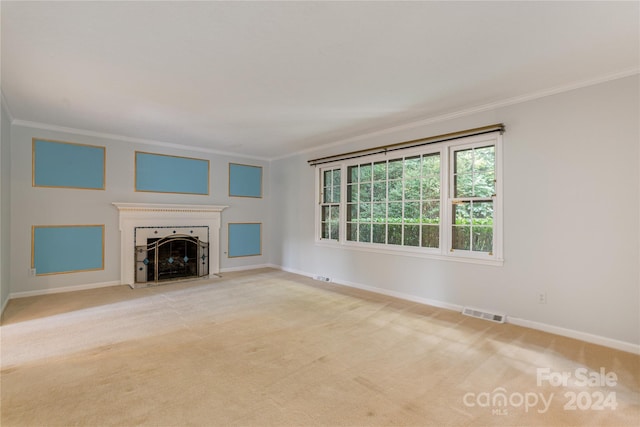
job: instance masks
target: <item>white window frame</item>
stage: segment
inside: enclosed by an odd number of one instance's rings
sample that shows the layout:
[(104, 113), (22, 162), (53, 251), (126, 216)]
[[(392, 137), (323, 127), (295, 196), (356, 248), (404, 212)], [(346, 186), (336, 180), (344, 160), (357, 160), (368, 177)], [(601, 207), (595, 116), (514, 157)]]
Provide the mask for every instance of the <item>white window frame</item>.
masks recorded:
[[(343, 227), (344, 203), (344, 168), (333, 164), (318, 168), (318, 174), (316, 178), (317, 183), (316, 188), (316, 199), (317, 203), (316, 216), (316, 241), (331, 242), (338, 242), (342, 240)], [(337, 205), (339, 206), (339, 220), (338, 224), (339, 230), (339, 240), (322, 237), (322, 210), (323, 206), (333, 206), (337, 204), (333, 202), (324, 202), (324, 184), (323, 179), (325, 171), (333, 171), (338, 169), (341, 170), (340, 201)]]
[[(317, 245), (352, 250), (446, 260), (497, 266), (503, 265), (503, 193), (502, 136), (500, 132), (493, 132), (487, 134), (472, 136), (410, 148), (384, 154), (378, 154), (328, 163), (316, 168), (316, 179), (315, 240)], [(350, 241), (346, 240), (346, 222), (347, 168), (354, 165), (422, 154), (435, 153), (440, 152), (440, 248), (430, 248)], [(452, 239), (452, 179), (453, 151), (467, 148), (488, 146), (495, 145), (495, 195), (492, 199), (494, 212), (493, 223), (493, 247), (491, 253), (457, 250), (451, 251)], [(321, 239), (322, 176), (324, 170), (341, 168), (341, 186), (339, 240)]]

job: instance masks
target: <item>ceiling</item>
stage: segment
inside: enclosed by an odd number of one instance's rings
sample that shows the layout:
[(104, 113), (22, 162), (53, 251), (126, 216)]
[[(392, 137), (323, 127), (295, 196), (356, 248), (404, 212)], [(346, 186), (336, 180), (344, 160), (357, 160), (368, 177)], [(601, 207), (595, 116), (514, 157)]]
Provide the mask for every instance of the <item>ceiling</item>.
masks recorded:
[(364, 134), (475, 107), (584, 82), (639, 72), (639, 2), (302, 2), (152, 2), (1, 2), (1, 82), (4, 99), (15, 122), (70, 128), (122, 137), (133, 141), (140, 139), (267, 159), (272, 159)]

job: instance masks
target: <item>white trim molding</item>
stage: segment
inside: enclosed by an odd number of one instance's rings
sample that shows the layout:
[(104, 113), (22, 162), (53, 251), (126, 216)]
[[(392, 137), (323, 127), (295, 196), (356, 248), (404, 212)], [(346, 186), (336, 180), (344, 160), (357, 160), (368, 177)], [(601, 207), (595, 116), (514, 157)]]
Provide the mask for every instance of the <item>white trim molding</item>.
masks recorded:
[(119, 286), (121, 285), (120, 281), (110, 281), (106, 282), (102, 282), (87, 284), (78, 285), (48, 289), (10, 293), (8, 300), (35, 296), (70, 292), (93, 289), (115, 286)]

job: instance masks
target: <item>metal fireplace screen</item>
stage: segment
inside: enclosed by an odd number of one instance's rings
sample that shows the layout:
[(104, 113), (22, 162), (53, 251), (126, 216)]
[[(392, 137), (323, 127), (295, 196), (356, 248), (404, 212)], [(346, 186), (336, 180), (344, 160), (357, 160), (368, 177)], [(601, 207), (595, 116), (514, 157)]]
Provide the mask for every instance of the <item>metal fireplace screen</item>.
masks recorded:
[(157, 239), (148, 239), (146, 245), (136, 246), (136, 282), (140, 283), (169, 281), (206, 276), (209, 271), (209, 243), (200, 241), (197, 237), (183, 235), (174, 235)]

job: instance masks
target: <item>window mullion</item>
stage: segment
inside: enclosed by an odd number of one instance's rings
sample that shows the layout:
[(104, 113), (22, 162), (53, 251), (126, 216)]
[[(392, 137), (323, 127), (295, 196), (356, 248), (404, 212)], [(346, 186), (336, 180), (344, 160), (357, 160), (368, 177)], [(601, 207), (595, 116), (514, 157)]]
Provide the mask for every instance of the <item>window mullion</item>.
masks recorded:
[[(453, 157), (450, 152), (449, 148), (441, 150), (442, 159), (441, 164), (440, 178), (442, 183), (440, 196), (441, 204), (440, 231), (442, 236), (441, 243), (441, 252), (444, 256), (452, 250), (452, 217), (453, 213), (451, 200), (453, 196), (453, 180), (452, 178), (454, 169), (453, 166)], [(441, 167), (447, 165), (449, 167)]]

